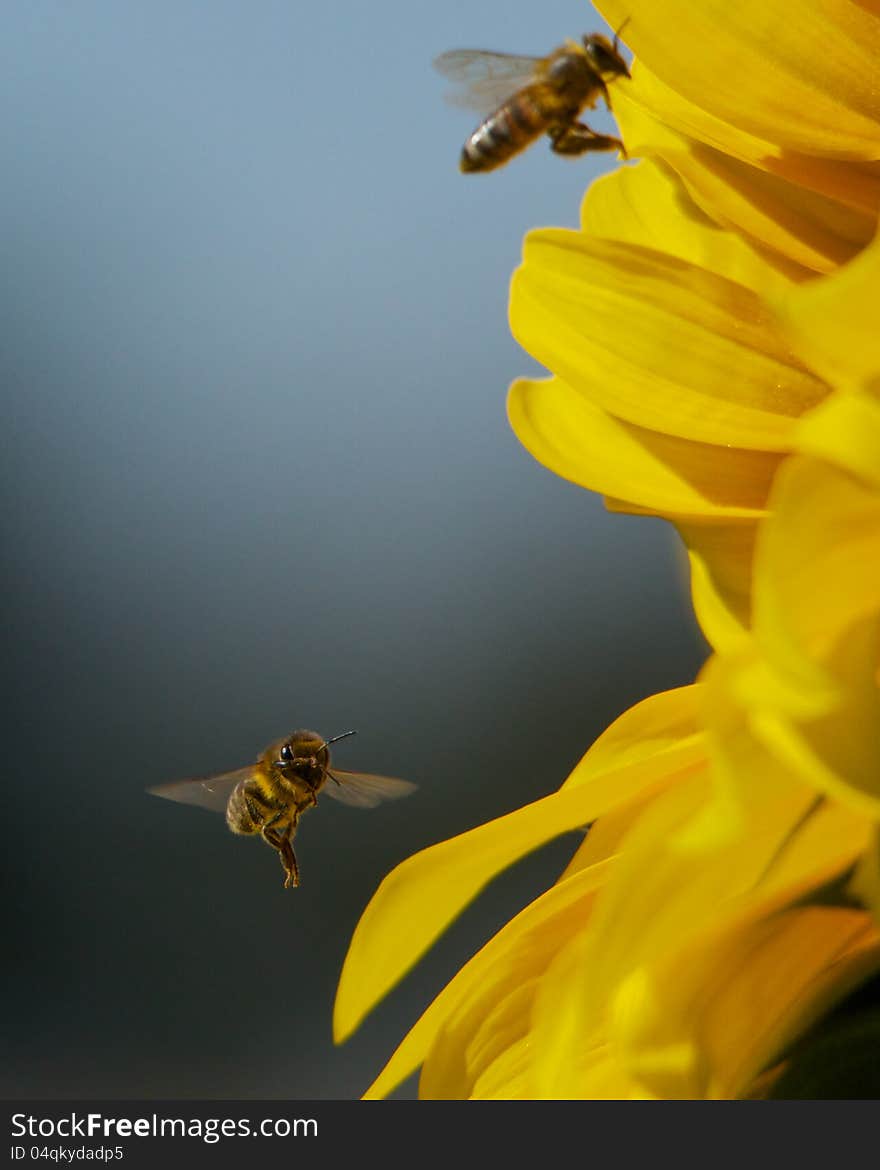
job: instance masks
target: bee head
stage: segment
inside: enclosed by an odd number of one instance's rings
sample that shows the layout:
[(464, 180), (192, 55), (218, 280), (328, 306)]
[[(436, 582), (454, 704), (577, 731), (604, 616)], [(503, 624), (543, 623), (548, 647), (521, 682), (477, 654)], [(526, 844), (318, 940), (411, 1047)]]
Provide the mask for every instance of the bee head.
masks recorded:
[(589, 34), (582, 38), (587, 56), (593, 66), (601, 76), (621, 76), (630, 77), (629, 67), (619, 51), (616, 35), (613, 43), (601, 34)]
[(279, 745), (276, 755), (275, 766), (283, 772), (304, 766), (326, 768), (329, 763), (329, 754), (328, 745), (357, 732), (351, 731), (326, 740), (315, 732), (303, 729), (294, 732)]

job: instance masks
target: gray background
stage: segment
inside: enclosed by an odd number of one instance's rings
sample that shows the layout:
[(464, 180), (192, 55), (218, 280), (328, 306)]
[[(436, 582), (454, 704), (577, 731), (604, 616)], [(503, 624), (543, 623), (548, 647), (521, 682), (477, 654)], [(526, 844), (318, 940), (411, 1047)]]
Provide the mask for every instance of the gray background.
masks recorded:
[[(443, 49), (470, 45), (538, 54), (601, 23), (571, 0), (350, 4), (30, 1), (5, 4), (0, 58), (4, 536), (7, 551), (4, 1032), (0, 1092), (24, 1096), (357, 1097), (419, 1011), (488, 933), (559, 873), (574, 839), (555, 843), (503, 875), (345, 1048), (333, 1050), (329, 1026), (336, 979), (356, 918), (383, 875), (407, 854), (552, 791), (611, 718), (653, 691), (691, 681), (702, 657), (673, 536), (659, 521), (609, 516), (598, 499), (556, 478), (520, 449), (504, 418), (506, 384), (536, 367), (508, 336), (507, 284), (528, 226), (576, 223), (581, 193), (600, 163), (555, 159), (542, 144), (496, 175), (460, 177), (457, 152), (476, 119), (446, 105), (429, 60)], [(271, 739), (303, 724), (330, 735), (356, 726), (361, 735), (339, 748), (339, 766), (403, 775), (421, 785), (415, 798), (365, 813), (323, 801), (298, 834), (304, 887), (288, 893), (270, 850), (227, 833), (220, 818), (145, 796), (148, 784), (244, 765)]]

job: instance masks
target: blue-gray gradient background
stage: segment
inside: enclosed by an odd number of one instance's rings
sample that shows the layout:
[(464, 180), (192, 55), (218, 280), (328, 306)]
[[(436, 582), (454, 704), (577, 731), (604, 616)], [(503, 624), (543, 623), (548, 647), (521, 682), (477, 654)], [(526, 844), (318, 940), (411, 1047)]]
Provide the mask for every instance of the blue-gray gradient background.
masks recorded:
[[(21, 0), (5, 4), (0, 59), (3, 275), (2, 310), (6, 655), (3, 1096), (358, 1097), (419, 1011), (492, 930), (554, 879), (577, 841), (560, 840), (500, 877), (344, 1048), (333, 1049), (329, 1025), (337, 976), (357, 917), (384, 874), (407, 854), (551, 792), (610, 720), (647, 694), (692, 680), (703, 656), (673, 535), (659, 521), (607, 515), (600, 499), (554, 477), (519, 446), (504, 418), (509, 380), (538, 369), (508, 336), (506, 290), (527, 227), (576, 224), (583, 188), (609, 160), (558, 160), (541, 144), (500, 173), (463, 177), (456, 171), (459, 146), (476, 119), (443, 103), (444, 82), (429, 67), (437, 52), (467, 45), (538, 54), (601, 23), (590, 8), (570, 0), (340, 3), (224, 0)], [(323, 801), (299, 829), (302, 888), (285, 892), (277, 859), (260, 843), (230, 836), (219, 817), (145, 796), (147, 785), (246, 764), (266, 742), (297, 726), (361, 733), (338, 750), (339, 766), (406, 776), (421, 786), (412, 799), (365, 813)]]

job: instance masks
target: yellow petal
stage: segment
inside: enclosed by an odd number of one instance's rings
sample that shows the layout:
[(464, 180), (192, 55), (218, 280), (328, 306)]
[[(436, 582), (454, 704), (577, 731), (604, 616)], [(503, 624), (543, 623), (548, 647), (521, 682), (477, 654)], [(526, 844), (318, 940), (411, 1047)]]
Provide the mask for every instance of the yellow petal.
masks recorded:
[(508, 397), (508, 418), (519, 440), (535, 458), (557, 474), (587, 488), (661, 514), (718, 519), (753, 519), (761, 516), (780, 457), (770, 453), (723, 448), (662, 435), (612, 417), (558, 378), (536, 381), (521, 379), (512, 384)]
[(581, 222), (583, 231), (590, 235), (656, 249), (744, 286), (763, 296), (772, 294), (780, 299), (797, 283), (809, 278), (813, 274), (807, 269), (784, 263), (760, 251), (732, 232), (724, 230), (695, 203), (674, 171), (662, 161), (645, 159), (630, 167), (620, 168), (594, 181), (589, 187), (582, 205)]
[(705, 637), (716, 651), (722, 651), (738, 643), (749, 625), (751, 609), (752, 564), (757, 526), (755, 522), (720, 524), (677, 522), (676, 526), (688, 549), (691, 563), (691, 588), (695, 613)]
[[(600, 1048), (603, 1037), (601, 1010), (588, 994), (572, 994), (574, 988), (584, 991), (584, 983), (589, 987), (590, 934), (585, 929), (574, 934), (552, 962), (540, 983), (535, 999), (531, 1036), (533, 1053), (532, 1086), (535, 1099), (554, 1100), (576, 1099), (584, 1095), (583, 1074), (593, 1062), (593, 1053)], [(616, 1083), (609, 1077), (610, 1084), (616, 1089)]]
[(828, 387), (805, 369), (782, 340), (776, 322), (759, 297), (749, 289), (660, 252), (563, 230), (532, 231), (526, 239), (523, 264), (513, 277), (509, 316), (514, 337), (536, 358), (591, 401), (614, 416), (659, 433), (710, 444), (767, 451), (786, 451), (790, 447), (792, 421), (824, 398)]
[(880, 783), (876, 763), (880, 755), (880, 695), (876, 683), (880, 617), (880, 493), (831, 465), (800, 456), (789, 461), (779, 475), (773, 491), (774, 511), (763, 526), (756, 553), (754, 631), (768, 668), (742, 688), (743, 702), (749, 707), (755, 733), (809, 783), (873, 815), (880, 813)]
[[(866, 970), (864, 947), (871, 949), (867, 968), (874, 969), (879, 957), (875, 923), (863, 912), (802, 909), (783, 911), (844, 870), (868, 843), (869, 825), (845, 808), (826, 805), (793, 822), (778, 841), (761, 880), (737, 898), (719, 902), (719, 913), (709, 916), (682, 946), (659, 951), (620, 985), (614, 1000), (614, 1030), (626, 1051), (627, 1070), (659, 1096), (742, 1096), (761, 1068), (837, 998), (841, 997)], [(853, 958), (851, 965), (840, 962), (845, 953)], [(752, 814), (757, 814), (757, 802), (751, 793)]]
[(775, 304), (779, 316), (791, 335), (799, 351), (814, 369), (825, 374), (834, 385), (849, 389), (866, 388), (880, 395), (880, 332), (877, 307), (880, 296), (880, 240), (877, 240), (857, 258), (834, 274), (790, 292), (787, 297)]
[[(619, 717), (593, 745), (566, 781), (564, 787), (586, 783), (591, 776), (608, 767), (630, 764), (652, 756), (658, 762), (663, 752), (677, 753), (687, 742), (695, 744), (702, 742), (703, 733), (700, 718), (701, 699), (699, 686), (695, 685), (657, 694), (637, 704)], [(617, 849), (620, 841), (640, 814), (646, 802), (656, 796), (656, 791), (649, 789), (628, 804), (607, 814), (594, 823), (563, 874), (561, 880), (610, 857)]]
[(844, 207), (849, 207), (876, 218), (880, 204), (880, 165), (876, 162), (849, 162), (793, 151), (747, 133), (739, 125), (721, 120), (666, 85), (640, 61), (635, 64), (633, 83), (615, 95), (615, 109), (631, 153), (650, 156), (681, 153), (700, 143), (751, 166), (761, 168), (792, 185), (823, 195)]
[(522, 1037), (501, 1052), (497, 1058), (481, 1075), (474, 1083), (470, 1096), (471, 1100), (530, 1100), (528, 1089), (528, 1069), (530, 1057), (530, 1047), (528, 1035)]
[(876, 488), (880, 488), (880, 402), (873, 394), (856, 392), (843, 392), (834, 395), (808, 415), (798, 426), (796, 435), (798, 450), (850, 472)]
[[(620, 883), (615, 880), (621, 863), (631, 872), (634, 840), (637, 844), (635, 854), (642, 854), (637, 842), (661, 842), (672, 827), (678, 825), (705, 800), (708, 786), (705, 774), (678, 783), (650, 805), (624, 843), (590, 921), (589, 929), (579, 932), (559, 954), (542, 979), (533, 1012), (532, 1037), (534, 1056), (532, 1076), (535, 1096), (544, 1100), (583, 1095), (579, 1074), (585, 1054), (602, 1041), (606, 1006), (620, 956), (637, 946), (639, 935), (628, 930), (625, 943), (615, 938), (615, 911), (620, 905)], [(647, 902), (648, 919), (670, 890), (661, 880), (658, 887), (656, 870), (641, 868), (639, 884), (624, 882), (630, 900), (629, 914), (642, 918), (641, 907)], [(611, 894), (612, 883), (618, 886), (618, 895)]]
[[(596, 891), (607, 878), (608, 862), (577, 875), (577, 880), (561, 881), (532, 902), (481, 948), (441, 992), (411, 1030), (365, 1095), (365, 1099), (377, 1099), (385, 1096), (421, 1065), (428, 1055), (445, 1025), (467, 1006), (473, 996), (480, 996), (490, 983), (497, 994), (501, 988), (532, 977), (546, 966), (573, 921), (582, 922), (588, 918)], [(446, 1066), (441, 1051), (422, 1091), (439, 1096), (465, 1096), (472, 1083), (465, 1069), (447, 1046), (445, 1052), (454, 1065)], [(484, 1070), (473, 1069), (475, 1080)]]
[(774, 512), (762, 532), (756, 562), (755, 634), (779, 667), (791, 648), (810, 660), (821, 661), (851, 626), (880, 612), (880, 495), (840, 470), (804, 457), (788, 461), (773, 488)]
[(458, 1002), (451, 1002), (452, 984), (442, 994), (447, 1000), (446, 1018), (426, 1058), (420, 1082), (420, 1096), (435, 1099), (459, 1099), (473, 1096), (477, 1083), (492, 1074), (494, 1094), (501, 1091), (497, 1081), (505, 1051), (517, 1045), (529, 1032), (533, 997), (544, 971), (568, 938), (588, 921), (596, 891), (606, 879), (610, 863), (603, 863), (551, 888), (499, 932), (453, 981), (466, 980), (469, 985), (466, 994), (458, 987)]
[(726, 1100), (744, 1095), (763, 1068), (779, 1059), (785, 1048), (880, 964), (877, 929), (865, 912), (807, 906), (750, 922), (737, 930), (717, 934), (664, 959), (652, 969), (640, 969), (621, 985), (614, 1002), (614, 1034), (620, 1045), (628, 1073), (664, 1099), (706, 1097)]
[[(763, 165), (746, 161), (665, 125), (639, 92), (646, 71), (637, 71), (634, 83), (616, 105), (617, 120), (630, 152), (661, 158), (678, 174), (693, 201), (718, 225), (737, 233), (766, 255), (778, 254), (777, 268), (802, 281), (812, 272), (826, 272), (852, 258), (873, 236), (877, 222), (877, 209), (853, 208), (850, 202), (863, 196), (847, 191), (845, 201), (794, 182)], [(864, 183), (861, 171), (851, 178), (856, 186)]]
[(703, 734), (700, 719), (700, 687), (695, 684), (655, 694), (639, 702), (619, 716), (595, 741), (564, 783), (563, 788), (582, 786), (604, 772), (651, 759), (658, 763), (664, 752), (678, 752), (683, 743)]
[[(774, 762), (765, 752), (763, 774), (736, 772), (744, 787), (739, 822), (711, 824), (713, 803), (726, 820), (731, 807), (725, 797), (709, 799), (705, 777), (679, 783), (652, 802), (623, 843), (586, 928), (543, 976), (533, 1015), (534, 1078), (538, 1097), (556, 1097), (566, 1084), (577, 1084), (581, 1054), (597, 1041), (614, 1039), (605, 1032), (608, 1010), (624, 983), (639, 972), (664, 964), (677, 965), (682, 980), (710, 939), (791, 905), (845, 870), (866, 846), (870, 827), (864, 819), (840, 807), (824, 807), (805, 820), (803, 809), (813, 807), (812, 796), (794, 781), (780, 782)], [(655, 1094), (670, 1091), (670, 1078), (676, 1078), (678, 1096), (698, 1095), (707, 1078), (698, 1043), (686, 1036), (653, 1065), (653, 1075), (667, 1078), (663, 1085), (647, 1080), (646, 1089)], [(662, 1000), (651, 1018), (663, 1018)]]
[(365, 910), (355, 930), (341, 974), (334, 1014), (334, 1037), (339, 1043), (352, 1033), (369, 1010), (397, 983), (445, 928), (497, 873), (555, 836), (581, 826), (637, 797), (647, 788), (664, 786), (675, 774), (702, 759), (702, 745), (698, 739), (685, 741), (680, 749), (593, 776), (589, 782), (560, 791), (466, 833), (419, 852), (400, 864), (385, 878)]
[(720, 118), (787, 148), (833, 157), (875, 159), (880, 157), (880, 20), (863, 6), (848, 0), (826, 0), (822, 4), (792, 5), (790, 0), (741, 0), (734, 6), (723, 0), (642, 0), (600, 0), (599, 9), (613, 28), (628, 20), (623, 35), (637, 57), (671, 87)]

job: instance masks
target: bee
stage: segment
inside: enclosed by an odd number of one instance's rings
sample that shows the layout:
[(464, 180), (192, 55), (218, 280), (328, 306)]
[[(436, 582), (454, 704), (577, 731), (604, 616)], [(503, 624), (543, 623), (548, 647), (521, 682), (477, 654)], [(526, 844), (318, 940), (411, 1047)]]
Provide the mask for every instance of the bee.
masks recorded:
[(350, 730), (327, 741), (311, 730), (300, 729), (269, 745), (251, 766), (209, 777), (188, 779), (151, 788), (148, 792), (164, 798), (225, 813), (228, 829), (237, 834), (260, 835), (265, 842), (277, 851), (285, 874), (284, 888), (297, 887), (300, 883), (299, 867), (291, 844), (300, 818), (307, 809), (316, 806), (318, 792), (325, 788), (328, 795), (345, 804), (365, 808), (410, 794), (417, 787), (408, 781), (382, 776), (348, 772), (330, 766), (329, 745), (357, 733)]
[(625, 150), (619, 138), (597, 133), (578, 119), (584, 109), (593, 108), (600, 96), (609, 105), (607, 83), (621, 76), (630, 77), (629, 69), (618, 49), (620, 27), (613, 43), (601, 34), (584, 35), (580, 44), (570, 39), (546, 56), (540, 58), (474, 50), (456, 50), (442, 54), (434, 63), (437, 70), (461, 86), (451, 97), (452, 102), (485, 111), (494, 108), (464, 143), (459, 166), (463, 173), (489, 171), (502, 166), (546, 132), (550, 139), (551, 150), (562, 155), (577, 156), (590, 151)]

